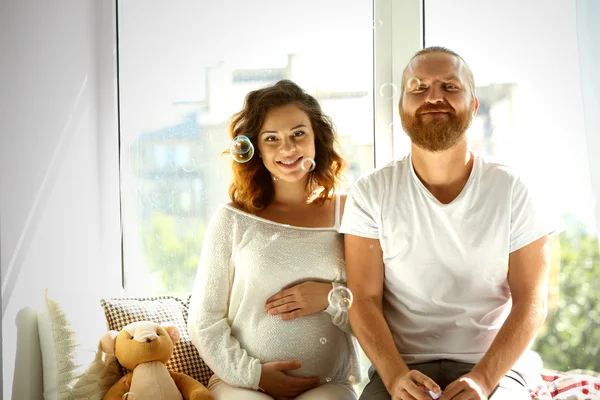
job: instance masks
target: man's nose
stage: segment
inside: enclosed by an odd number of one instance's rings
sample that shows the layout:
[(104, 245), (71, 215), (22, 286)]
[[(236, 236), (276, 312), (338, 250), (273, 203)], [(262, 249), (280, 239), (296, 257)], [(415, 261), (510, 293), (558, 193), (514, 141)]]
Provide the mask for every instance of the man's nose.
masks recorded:
[(434, 104), (440, 103), (444, 101), (444, 97), (442, 88), (436, 85), (432, 85), (429, 89), (425, 100), (429, 103)]

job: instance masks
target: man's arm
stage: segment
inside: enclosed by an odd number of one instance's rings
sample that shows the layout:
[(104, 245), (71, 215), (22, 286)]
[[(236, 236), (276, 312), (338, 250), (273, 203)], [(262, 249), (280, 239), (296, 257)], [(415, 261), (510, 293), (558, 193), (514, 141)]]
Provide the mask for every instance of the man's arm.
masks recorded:
[(546, 318), (547, 308), (549, 264), (549, 236), (545, 236), (510, 254), (508, 281), (512, 296), (512, 310), (486, 354), (474, 368), (470, 374), (473, 379), (480, 384), (485, 392), (489, 394), (501, 379), (519, 359), (534, 339)]
[(346, 234), (345, 239), (345, 254), (347, 274), (347, 285), (353, 294), (353, 304), (349, 311), (350, 323), (353, 331), (364, 351), (374, 365), (389, 393), (393, 395), (407, 392), (417, 399), (426, 399), (422, 388), (419, 384), (427, 387), (431, 390), (439, 391), (438, 387), (432, 380), (416, 371), (410, 371), (396, 348), (391, 332), (383, 314), (382, 303), (383, 296), (384, 268), (380, 243), (378, 239), (372, 239)]

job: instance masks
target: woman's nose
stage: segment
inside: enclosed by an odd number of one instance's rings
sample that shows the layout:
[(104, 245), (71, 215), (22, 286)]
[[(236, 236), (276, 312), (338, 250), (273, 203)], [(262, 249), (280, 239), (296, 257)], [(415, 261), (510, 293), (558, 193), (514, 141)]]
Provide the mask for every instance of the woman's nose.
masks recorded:
[(291, 152), (295, 150), (296, 146), (294, 142), (290, 140), (284, 140), (281, 145), (280, 150), (284, 152)]

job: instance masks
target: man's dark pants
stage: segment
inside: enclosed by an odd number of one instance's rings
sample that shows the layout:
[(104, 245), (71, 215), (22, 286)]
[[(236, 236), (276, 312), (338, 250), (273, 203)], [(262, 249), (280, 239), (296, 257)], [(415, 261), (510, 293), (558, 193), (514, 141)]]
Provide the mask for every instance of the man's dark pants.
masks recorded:
[[(448, 385), (460, 377), (471, 371), (475, 364), (464, 363), (447, 360), (436, 361), (409, 365), (410, 369), (417, 370), (429, 377), (437, 383), (443, 391), (447, 385)], [(502, 378), (497, 386), (489, 397), (489, 400), (528, 400), (532, 397), (530, 397), (526, 382), (522, 376), (516, 371), (510, 370), (504, 378)], [(392, 398), (387, 391), (378, 373), (372, 366), (369, 370), (369, 377), (370, 381), (364, 389), (359, 400), (388, 400)]]

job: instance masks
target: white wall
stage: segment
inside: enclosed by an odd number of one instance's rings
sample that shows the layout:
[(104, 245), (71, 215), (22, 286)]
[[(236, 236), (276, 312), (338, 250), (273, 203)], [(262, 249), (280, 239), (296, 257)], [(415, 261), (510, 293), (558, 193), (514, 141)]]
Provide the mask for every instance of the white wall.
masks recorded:
[(118, 293), (120, 281), (120, 239), (118, 189), (118, 138), (116, 121), (115, 38), (114, 0), (8, 0), (0, 3), (0, 135), (0, 216), (2, 299), (2, 345), (3, 399), (10, 399), (15, 366), (16, 332), (15, 320), (18, 312), (27, 307), (39, 307), (45, 289), (58, 290), (75, 301), (79, 296), (96, 297)]

